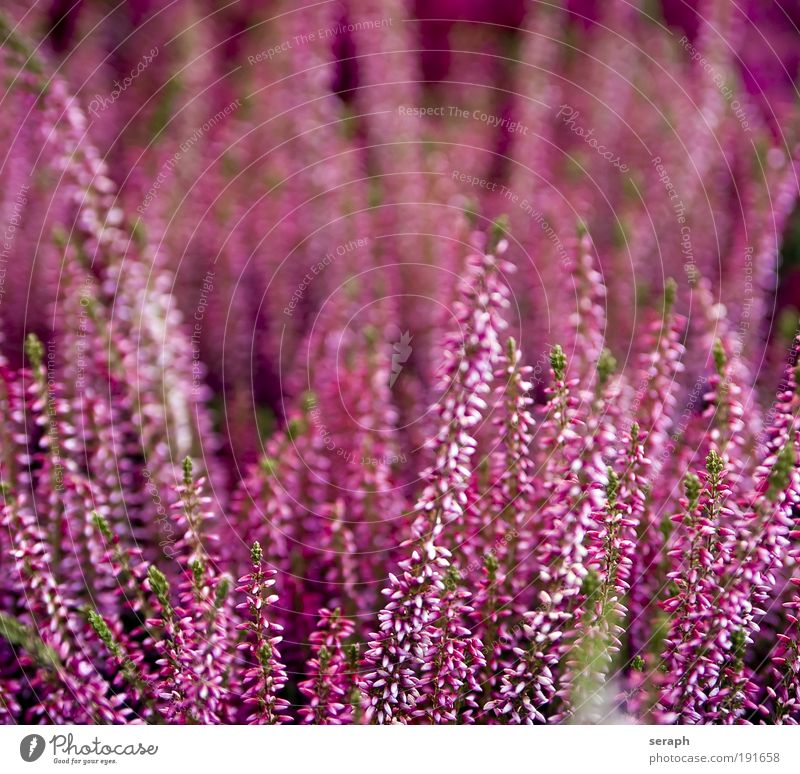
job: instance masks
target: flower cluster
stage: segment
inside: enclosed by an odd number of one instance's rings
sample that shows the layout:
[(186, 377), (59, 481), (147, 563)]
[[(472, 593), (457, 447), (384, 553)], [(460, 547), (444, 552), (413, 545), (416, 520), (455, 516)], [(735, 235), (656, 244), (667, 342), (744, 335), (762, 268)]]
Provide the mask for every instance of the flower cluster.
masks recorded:
[[(511, 56), (466, 58), (464, 40), (450, 52), (464, 76), (446, 86), (451, 108), (445, 110), (435, 50), (418, 57), (412, 25), (378, 23), (405, 15), (400, 0), (304, 5), (280, 2), (197, 16), (188, 37), (166, 17), (158, 28), (159, 56), (142, 59), (136, 31), (108, 57), (114, 18), (101, 3), (75, 3), (90, 34), (79, 56), (60, 57), (72, 38), (29, 42), (47, 26), (14, 1), (0, 20), (0, 74), (6, 87), (0, 134), (7, 146), (0, 232), (0, 723), (328, 724), (800, 723), (800, 394), (797, 331), (790, 298), (798, 165), (797, 106), (780, 102), (769, 115), (742, 89), (747, 132), (721, 90), (709, 86), (687, 52), (699, 52), (735, 86), (734, 21), (714, 0), (688, 49), (612, 2), (590, 34), (559, 4), (531, 4)], [(279, 46), (311, 29), (343, 30), (327, 45)], [(137, 78), (104, 99), (102, 79), (135, 70)], [(86, 113), (86, 82), (103, 110)], [(780, 285), (774, 254), (784, 234)]]

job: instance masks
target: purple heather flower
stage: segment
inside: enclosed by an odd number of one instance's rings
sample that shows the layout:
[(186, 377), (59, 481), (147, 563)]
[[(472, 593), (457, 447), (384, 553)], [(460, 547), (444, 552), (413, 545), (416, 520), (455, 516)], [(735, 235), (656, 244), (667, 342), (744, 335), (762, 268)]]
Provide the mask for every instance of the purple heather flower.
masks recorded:
[[(419, 45), (400, 0), (272, 8), (247, 0), (186, 26), (182, 14), (162, 15), (154, 38), (137, 29), (119, 45), (115, 19), (147, 20), (146, 1), (102, 21), (87, 2), (43, 45), (41, 39), (64, 2), (37, 9), (13, 2), (3, 17), (0, 217), (0, 723), (552, 723), (569, 722), (800, 723), (798, 340), (789, 348), (792, 252), (800, 167), (798, 108), (777, 91), (752, 94), (763, 70), (745, 33), (758, 14), (738, 15), (716, 0), (683, 41), (621, 3), (512, 4), (508, 28), (485, 26), (481, 56), (472, 51), (472, 20), (490, 19), (475, 3), (442, 21), (423, 11), (422, 46), (442, 37), (453, 82)], [(778, 57), (789, 42), (768, 18)], [(740, 50), (753, 71), (741, 84)], [(571, 22), (591, 4), (590, 25)]]
[(666, 575), (672, 585), (672, 595), (661, 605), (670, 616), (670, 628), (666, 639), (663, 657), (665, 680), (661, 690), (660, 711), (664, 719), (675, 718), (688, 723), (702, 722), (700, 709), (719, 679), (726, 639), (719, 637), (715, 621), (717, 606), (725, 606), (725, 599), (721, 599), (717, 573), (719, 567), (728, 561), (732, 547), (733, 531), (723, 525), (731, 513), (726, 501), (730, 494), (724, 460), (713, 448), (706, 459), (706, 468), (699, 477), (689, 473), (685, 481), (685, 496), (681, 502), (683, 510), (672, 519), (677, 525), (676, 538), (669, 552), (677, 567)]
[(476, 699), (482, 690), (477, 678), (486, 664), (481, 640), (464, 625), (469, 615), (475, 611), (467, 603), (471, 595), (459, 586), (460, 577), (455, 568), (451, 566), (444, 577), (444, 589), (441, 594), (439, 618), (434, 629), (419, 685), (421, 697), (418, 703), (417, 716), (433, 723), (473, 722), (473, 715), (478, 706)]
[(443, 577), (449, 565), (450, 552), (429, 542), (420, 548), (414, 548), (409, 559), (400, 562), (397, 574), (389, 573), (389, 584), (383, 591), (388, 601), (378, 615), (379, 631), (371, 636), (364, 658), (364, 672), (360, 685), (366, 720), (380, 724), (407, 723), (417, 716), (417, 706), (420, 701), (422, 674), (429, 666), (434, 653), (433, 645), (438, 635), (437, 627), (441, 613), (441, 598), (445, 588)]
[(243, 655), (240, 683), (242, 691), (241, 700), (249, 707), (248, 722), (254, 724), (279, 724), (292, 721), (287, 713), (289, 702), (279, 696), (287, 681), (286, 669), (281, 662), (278, 647), (282, 639), (279, 633), (283, 628), (267, 619), (267, 611), (277, 600), (277, 595), (269, 592), (274, 583), (275, 570), (265, 570), (262, 565), (262, 549), (256, 541), (252, 548), (252, 571), (240, 579), (236, 591), (246, 596), (246, 601), (237, 605), (237, 609), (247, 611), (246, 620), (237, 627), (245, 633), (245, 641), (238, 647)]
[(317, 626), (310, 639), (313, 656), (306, 665), (307, 679), (299, 684), (299, 690), (308, 698), (308, 705), (300, 708), (299, 713), (305, 724), (337, 725), (352, 722), (351, 689), (352, 677), (348, 674), (349, 664), (344, 642), (354, 633), (354, 625), (352, 621), (342, 616), (339, 608), (332, 611), (324, 608), (320, 611)]

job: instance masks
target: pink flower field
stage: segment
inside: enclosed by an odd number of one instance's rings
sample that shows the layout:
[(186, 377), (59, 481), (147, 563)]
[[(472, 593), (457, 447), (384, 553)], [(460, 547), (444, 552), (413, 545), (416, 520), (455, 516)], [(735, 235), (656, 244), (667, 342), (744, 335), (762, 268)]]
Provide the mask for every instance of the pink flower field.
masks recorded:
[(172, 0), (8, 0), (0, 13), (0, 720), (4, 724), (797, 724), (800, 720), (800, 101), (800, 5), (787, 0), (662, 2), (325, 0), (321, 2)]

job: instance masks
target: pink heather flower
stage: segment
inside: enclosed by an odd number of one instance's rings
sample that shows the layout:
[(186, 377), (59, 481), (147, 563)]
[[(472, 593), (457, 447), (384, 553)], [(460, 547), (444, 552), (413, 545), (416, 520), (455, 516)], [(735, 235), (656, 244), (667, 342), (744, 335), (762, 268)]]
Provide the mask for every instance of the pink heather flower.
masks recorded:
[(540, 544), (530, 547), (521, 543), (519, 551), (530, 550), (535, 552), (538, 581), (537, 607), (523, 614), (521, 643), (512, 650), (519, 660), (504, 669), (498, 694), (483, 708), (501, 716), (508, 716), (512, 722), (544, 722), (543, 708), (555, 699), (557, 689), (555, 669), (562, 657), (565, 637), (580, 618), (580, 597), (587, 570), (585, 537), (591, 525), (591, 514), (598, 500), (594, 490), (600, 475), (593, 465), (581, 459), (579, 427), (581, 423), (578, 405), (570, 389), (576, 382), (566, 380), (567, 360), (560, 346), (554, 346), (550, 356), (553, 384), (543, 426), (548, 434), (548, 457), (543, 465), (553, 470), (561, 469), (561, 477), (545, 490), (540, 508), (543, 530)]
[(170, 587), (167, 578), (154, 566), (150, 566), (148, 574), (147, 586), (155, 598), (154, 609), (155, 617), (146, 622), (153, 635), (153, 646), (158, 654), (157, 691), (165, 706), (164, 713), (166, 721), (179, 723), (200, 722), (196, 716), (197, 708), (193, 706), (192, 693), (195, 680), (195, 667), (192, 643), (195, 634), (190, 616), (183, 617), (180, 610), (175, 609), (170, 598)]
[(349, 665), (344, 642), (354, 633), (354, 625), (352, 621), (342, 616), (340, 610), (321, 609), (316, 629), (310, 638), (313, 656), (306, 664), (307, 679), (299, 684), (299, 690), (308, 700), (308, 705), (299, 709), (298, 713), (306, 724), (337, 725), (352, 722), (352, 708), (350, 703), (351, 677), (348, 673)]
[(494, 517), (491, 532), (494, 536), (495, 545), (493, 553), (498, 554), (504, 565), (505, 574), (517, 571), (516, 543), (533, 505), (536, 472), (531, 452), (534, 436), (535, 420), (532, 414), (533, 399), (530, 394), (533, 385), (530, 380), (531, 368), (521, 364), (521, 353), (514, 339), (509, 338), (506, 355), (497, 374), (498, 383), (497, 394), (500, 410), (496, 422), (502, 441), (493, 452), (491, 461), (492, 469), (491, 506)]
[[(512, 629), (511, 622), (521, 606), (507, 593), (502, 590), (511, 584), (499, 567), (497, 553), (489, 549), (484, 558), (480, 576), (471, 606), (473, 610), (471, 617), (473, 632), (478, 633), (482, 642), (485, 666), (478, 672), (477, 681), (481, 689), (480, 707), (484, 707), (491, 699), (496, 685), (496, 677), (510, 662), (516, 659), (510, 651), (517, 639), (518, 630)], [(492, 716), (487, 713), (476, 714), (476, 723), (491, 722)]]
[(62, 594), (50, 568), (52, 556), (47, 546), (47, 538), (24, 500), (17, 502), (7, 497), (3, 513), (3, 528), (11, 531), (13, 542), (13, 556), (17, 582), (25, 585), (30, 623), (41, 639), (42, 648), (48, 654), (46, 663), (37, 671), (32, 683), (39, 699), (31, 714), (31, 722), (74, 723), (127, 723), (131, 713), (124, 705), (124, 694), (114, 695), (103, 677), (86, 658), (81, 633), (76, 631), (73, 621), (77, 613), (73, 603)]
[[(299, 416), (291, 417), (285, 432), (278, 433), (270, 439), (260, 462), (252, 467), (238, 484), (232, 502), (233, 518), (239, 526), (241, 536), (246, 545), (252, 545), (260, 536), (265, 538), (266, 551), (265, 560), (269, 567), (282, 567), (287, 563), (295, 540), (299, 538), (298, 522), (293, 517), (296, 500), (300, 495), (302, 468), (302, 454), (305, 450), (306, 429), (304, 420)], [(251, 562), (249, 555), (246, 564)]]
[[(652, 462), (648, 477), (651, 483), (649, 499), (651, 506), (644, 512), (639, 546), (634, 555), (630, 608), (629, 650), (633, 655), (640, 655), (645, 652), (656, 609), (654, 602), (662, 581), (653, 570), (658, 566), (663, 546), (662, 518), (658, 506), (671, 497), (675, 482), (671, 477), (662, 479), (661, 474), (670, 457), (662, 452), (671, 444), (668, 431), (673, 421), (679, 375), (683, 370), (682, 360), (685, 349), (681, 338), (686, 321), (672, 310), (676, 301), (677, 285), (669, 279), (665, 288), (663, 316), (649, 323), (645, 344), (652, 348), (644, 357), (644, 362), (638, 370), (636, 391), (630, 411), (632, 420), (637, 422), (644, 440), (643, 455)], [(686, 471), (679, 471), (678, 478)]]
[[(124, 695), (114, 693), (86, 655), (91, 652), (85, 640), (85, 629), (78, 624), (79, 597), (84, 589), (82, 572), (75, 556), (67, 553), (62, 568), (58, 562), (63, 550), (69, 551), (72, 545), (63, 538), (63, 520), (72, 514), (70, 506), (80, 508), (72, 498), (76, 488), (66, 488), (66, 475), (74, 470), (65, 463), (56, 444), (69, 441), (71, 434), (64, 425), (58, 394), (50, 392), (44, 371), (43, 348), (35, 337), (29, 337), (27, 347), (32, 370), (23, 370), (21, 382), (13, 384), (13, 391), (5, 394), (7, 427), (14, 440), (24, 451), (13, 463), (21, 479), (28, 481), (15, 493), (4, 480), (2, 527), (8, 536), (13, 569), (6, 581), (23, 590), (27, 609), (22, 620), (38, 634), (47, 659), (36, 671), (31, 683), (39, 698), (30, 713), (31, 719), (37, 721), (87, 723), (127, 723), (131, 713), (124, 705)], [(35, 493), (42, 478), (50, 484), (44, 500), (37, 503)], [(5, 459), (3, 474), (8, 475), (11, 460)], [(90, 540), (81, 545), (94, 546)], [(64, 494), (59, 500), (59, 487)]]
[(516, 659), (514, 664), (505, 668), (502, 674), (496, 697), (485, 704), (483, 709), (516, 724), (530, 724), (547, 722), (543, 710), (553, 699), (556, 692), (554, 670), (559, 661), (559, 655), (552, 646), (563, 637), (565, 624), (571, 619), (569, 615), (544, 602), (540, 610), (526, 613), (521, 626), (522, 632), (521, 642), (525, 646), (512, 649)]
[(381, 724), (410, 722), (417, 714), (417, 707), (421, 694), (421, 674), (427, 669), (432, 657), (441, 610), (441, 598), (444, 588), (443, 576), (449, 566), (450, 552), (429, 542), (420, 548), (414, 548), (409, 559), (400, 562), (397, 574), (389, 573), (389, 586), (382, 590), (388, 601), (378, 616), (380, 630), (371, 636), (364, 658), (365, 673), (360, 682), (360, 686), (366, 721)]
[(475, 609), (471, 616), (475, 629), (481, 633), (486, 664), (478, 679), (485, 704), (490, 696), (495, 674), (505, 665), (510, 649), (506, 621), (516, 612), (524, 612), (522, 603), (513, 597), (514, 579), (525, 574), (530, 563), (517, 549), (521, 533), (535, 530), (530, 515), (535, 495), (535, 464), (531, 454), (535, 421), (532, 415), (533, 398), (529, 395), (533, 385), (529, 380), (532, 368), (521, 364), (521, 353), (514, 339), (509, 338), (505, 355), (497, 372), (496, 402), (498, 406), (494, 423), (500, 436), (490, 456), (490, 488), (488, 494), (479, 497), (476, 484), (475, 502), (470, 505), (467, 516), (478, 515), (467, 523), (468, 536), (462, 549), (466, 556), (468, 576), (477, 577), (477, 588), (471, 606)]
[(587, 596), (574, 650), (569, 656), (569, 686), (561, 690), (570, 697), (571, 710), (584, 721), (602, 721), (605, 708), (601, 703), (606, 698), (604, 690), (616, 655), (622, 651), (623, 622), (627, 613), (626, 601), (630, 586), (638, 529), (645, 505), (644, 482), (648, 462), (645, 457), (638, 426), (634, 424), (630, 432), (628, 453), (623, 459), (624, 468), (621, 476), (609, 467), (605, 507), (594, 514), (596, 526), (589, 531), (587, 563), (589, 570), (585, 591)]
[[(786, 624), (782, 633), (777, 634), (778, 643), (771, 658), (772, 669), (765, 690), (771, 710), (763, 704), (759, 705), (759, 711), (776, 724), (800, 725), (800, 594), (797, 590), (800, 586), (800, 579), (793, 577), (791, 581), (793, 592), (791, 600), (784, 603)], [(798, 560), (798, 550), (793, 550), (793, 559)], [(796, 540), (800, 535), (796, 530), (791, 536)]]
[[(780, 371), (798, 272), (775, 270), (798, 198), (798, 106), (779, 98), (769, 118), (730, 78), (724, 94), (704, 77), (697, 56), (733, 75), (741, 27), (723, 2), (711, 2), (688, 47), (617, 3), (588, 31), (564, 8), (540, 8), (505, 20), (525, 30), (517, 61), (448, 50), (433, 75), (399, 1), (353, 0), (347, 9), (311, 6), (277, 14), (250, 0), (199, 22), (178, 48), (165, 43), (181, 32), (181, 14), (161, 19), (152, 62), (135, 34), (110, 58), (89, 3), (41, 42), (57, 12), (11, 3), (1, 27), (3, 179), (0, 213), (0, 723), (558, 723), (563, 722), (800, 723), (799, 428), (796, 339)], [(510, 88), (483, 121), (481, 86), (496, 87), (500, 60)], [(292, 43), (268, 57), (255, 30), (267, 23), (275, 41)], [(487, 51), (503, 54), (509, 32), (486, 28)], [(128, 89), (111, 93), (107, 76), (126, 76), (146, 60)], [(433, 23), (458, 39), (462, 22), (424, 21), (423, 39)], [(320, 45), (296, 45), (310, 29), (332, 32)], [(563, 57), (565, 28), (585, 55)], [(445, 81), (454, 110), (436, 110)], [(208, 40), (229, 38), (209, 56), (199, 56)], [(613, 74), (648, 72), (638, 85)], [(151, 12), (136, 1), (135, 23)], [(585, 220), (574, 234), (576, 201)]]
[[(16, 717), (20, 715), (20, 706), (16, 699), (21, 687), (17, 681), (13, 679), (5, 679), (0, 682), (0, 722), (4, 725), (11, 725)], [(5, 630), (3, 635), (5, 638)]]
[[(139, 717), (145, 720), (164, 718), (157, 706), (158, 667), (153, 667), (159, 657), (154, 636), (157, 630), (152, 629), (146, 624), (157, 616), (151, 598), (147, 591), (148, 566), (142, 560), (140, 551), (127, 549), (102, 516), (96, 513), (92, 516), (94, 525), (104, 544), (105, 552), (99, 566), (103, 573), (116, 582), (116, 618), (110, 612), (105, 617), (100, 609), (93, 612), (94, 620), (90, 617), (90, 624), (105, 647), (107, 657), (114, 667), (112, 684), (125, 689), (128, 704), (134, 706)], [(122, 622), (131, 618), (135, 623), (127, 626)]]
[(707, 440), (730, 459), (732, 467), (731, 482), (734, 486), (745, 465), (746, 459), (745, 443), (747, 439), (745, 434), (744, 409), (741, 400), (742, 390), (737, 380), (738, 361), (731, 361), (721, 340), (717, 339), (713, 344), (712, 353), (715, 368), (708, 381), (708, 389), (703, 399), (708, 405), (702, 416), (711, 429)]
[(191, 459), (186, 458), (183, 465), (183, 483), (176, 488), (180, 499), (172, 506), (180, 537), (174, 546), (181, 573), (177, 596), (178, 604), (173, 608), (166, 579), (151, 567), (148, 576), (149, 584), (161, 607), (161, 621), (168, 641), (155, 644), (166, 657), (161, 664), (167, 669), (165, 682), (176, 699), (174, 710), (182, 717), (192, 719), (196, 722), (219, 722), (225, 716), (227, 700), (225, 684), (231, 667), (232, 654), (225, 644), (234, 637), (234, 627), (227, 597), (231, 585), (229, 579), (217, 572), (215, 559), (205, 548), (211, 537), (204, 533), (204, 523), (212, 518), (212, 514), (203, 509), (210, 500), (203, 495), (203, 479), (193, 480)]
[(466, 486), (471, 474), (470, 463), (477, 444), (474, 434), (488, 406), (485, 396), (489, 394), (497, 363), (502, 351), (498, 334), (505, 326), (502, 314), (508, 303), (508, 289), (499, 276), (500, 271), (511, 272), (514, 267), (498, 258), (507, 250), (507, 240), (499, 239), (493, 252), (473, 257), (467, 274), (461, 284), (461, 298), (456, 304), (457, 334), (451, 335), (444, 343), (445, 360), (439, 382), (444, 395), (436, 406), (438, 429), (430, 444), (436, 455), (434, 465), (422, 474), (427, 484), (417, 505), (418, 516), (414, 524), (414, 534), (420, 537), (433, 527), (435, 536), (441, 527), (461, 518), (466, 504)]
[(422, 697), (418, 703), (417, 716), (433, 723), (473, 722), (473, 712), (478, 706), (476, 699), (482, 689), (477, 678), (487, 663), (482, 651), (482, 642), (463, 624), (474, 610), (467, 603), (471, 595), (459, 587), (460, 578), (454, 567), (449, 567), (444, 579), (444, 589), (441, 596), (439, 618), (432, 636), (419, 687)]
[(595, 267), (594, 246), (585, 224), (581, 222), (578, 227), (578, 244), (574, 264), (571, 268), (571, 275), (575, 284), (575, 299), (576, 309), (570, 326), (575, 332), (574, 357), (571, 366), (585, 388), (590, 388), (599, 374), (597, 369), (605, 344), (606, 313), (606, 289), (602, 275)]
[(560, 479), (554, 471), (569, 470), (579, 455), (583, 438), (583, 423), (577, 394), (579, 387), (579, 379), (568, 377), (567, 358), (561, 346), (557, 344), (550, 350), (549, 361), (552, 380), (546, 390), (547, 402), (543, 410), (544, 415), (540, 423), (540, 441), (541, 451), (546, 455), (541, 464), (546, 468), (542, 473), (544, 491), (551, 491)]
[[(639, 371), (639, 382), (632, 412), (641, 417), (639, 424), (645, 439), (645, 453), (651, 460), (666, 441), (668, 429), (671, 423), (678, 385), (678, 376), (684, 369), (682, 362), (685, 348), (681, 341), (686, 319), (674, 312), (677, 293), (677, 284), (669, 279), (665, 285), (663, 314), (650, 322), (644, 342), (646, 349)], [(660, 471), (655, 470), (654, 475)]]
[[(795, 524), (790, 524), (792, 530), (787, 537), (795, 544), (787, 551), (788, 564), (793, 565), (789, 579), (790, 597), (783, 604), (785, 621), (781, 632), (775, 633), (778, 641), (771, 659), (771, 670), (764, 688), (765, 698), (771, 709), (760, 703), (758, 710), (776, 723), (800, 724), (800, 626), (800, 580), (795, 573), (800, 560), (800, 550), (795, 546), (800, 534)], [(797, 366), (791, 362), (779, 393), (778, 404), (771, 424), (772, 436), (767, 447), (774, 450), (781, 438), (787, 438), (787, 444), (793, 444), (795, 463), (800, 455), (798, 447), (796, 423), (800, 404), (800, 393)], [(785, 513), (788, 508), (797, 506), (800, 496), (796, 463), (786, 484), (786, 499), (782, 509)], [(773, 562), (777, 557), (774, 550), (761, 553)], [(784, 463), (790, 456), (784, 447)], [(773, 478), (773, 485), (785, 483)], [(799, 343), (795, 339), (795, 352)], [(769, 593), (769, 586), (762, 590)]]
[[(463, 301), (459, 302), (457, 313), (464, 332), (456, 347), (445, 349), (448, 355), (441, 381), (447, 393), (437, 407), (439, 430), (432, 444), (438, 450), (434, 466), (422, 473), (427, 485), (416, 505), (411, 558), (400, 562), (400, 575), (389, 574), (390, 585), (382, 591), (390, 599), (379, 615), (380, 631), (371, 638), (364, 660), (367, 671), (361, 687), (367, 719), (378, 723), (407, 722), (418, 715), (416, 709), (421, 697), (421, 672), (429, 671), (439, 627), (450, 618), (442, 613), (443, 577), (449, 566), (450, 551), (434, 542), (442, 539), (446, 527), (462, 518), (467, 501), (466, 490), (471, 473), (470, 464), (477, 443), (469, 433), (480, 421), (488, 403), (480, 395), (489, 393), (500, 351), (496, 326), (503, 325), (499, 314), (507, 304), (507, 290), (497, 277), (498, 263), (493, 253), (474, 258), (471, 270), (462, 286)], [(502, 255), (508, 245), (503, 239), (496, 244), (496, 255)], [(444, 673), (436, 676), (436, 684), (448, 680)]]
[(356, 596), (361, 590), (359, 567), (359, 550), (353, 534), (353, 529), (349, 518), (350, 514), (345, 514), (343, 499), (338, 499), (323, 515), (326, 519), (322, 532), (320, 553), (324, 552), (324, 557), (321, 563), (326, 568), (321, 572), (323, 580), (328, 586), (326, 593), (332, 601), (347, 611), (353, 610), (357, 607)]
[[(328, 465), (317, 474), (328, 490), (323, 496), (333, 503), (315, 507), (319, 533), (315, 543), (317, 557), (311, 557), (316, 569), (306, 575), (318, 573), (326, 607), (341, 607), (347, 615), (358, 609), (371, 610), (382, 604), (379, 592), (388, 568), (398, 559), (396, 527), (409, 507), (403, 492), (406, 477), (413, 471), (403, 462), (408, 451), (398, 427), (400, 410), (406, 398), (403, 388), (407, 380), (391, 369), (395, 339), (385, 340), (380, 331), (392, 330), (389, 321), (400, 315), (387, 298), (373, 305), (365, 287), (352, 304), (335, 306), (343, 333), (336, 347), (328, 346), (315, 370), (336, 374), (321, 392), (305, 393), (312, 433), (330, 432), (330, 441), (320, 459)], [(364, 330), (355, 330), (350, 315), (366, 316)], [(367, 634), (372, 625), (364, 618), (358, 619), (359, 637)], [(414, 419), (422, 405), (411, 406)], [(309, 466), (315, 458), (304, 455), (304, 463)], [(403, 354), (410, 357), (411, 345)], [(406, 362), (401, 371), (411, 366)]]
[(246, 601), (237, 605), (237, 609), (248, 610), (248, 619), (237, 627), (245, 633), (246, 640), (239, 647), (244, 656), (241, 674), (242, 702), (251, 709), (247, 719), (250, 724), (280, 724), (292, 721), (286, 712), (289, 707), (288, 701), (278, 696), (288, 682), (285, 667), (281, 662), (278, 647), (282, 639), (281, 635), (271, 633), (282, 631), (282, 627), (269, 621), (266, 614), (268, 608), (275, 604), (278, 596), (269, 592), (274, 583), (275, 570), (264, 570), (262, 566), (262, 553), (260, 545), (256, 541), (252, 549), (252, 571), (240, 579), (236, 591), (246, 596)]
[(760, 623), (767, 615), (765, 608), (769, 603), (785, 565), (790, 559), (790, 536), (794, 523), (793, 514), (800, 497), (800, 475), (796, 466), (800, 451), (797, 435), (797, 410), (799, 404), (793, 366), (788, 373), (787, 384), (789, 388), (778, 404), (776, 418), (769, 429), (771, 436), (767, 445), (768, 455), (755, 471), (753, 491), (739, 501), (739, 514), (735, 524), (736, 538), (735, 549), (728, 563), (720, 569), (720, 586), (726, 604), (720, 605), (717, 624), (722, 632), (733, 631), (719, 686), (726, 694), (722, 700), (707, 708), (707, 714), (723, 723), (736, 723), (747, 711), (759, 708), (757, 698), (759, 691), (753, 674), (744, 657), (747, 647), (751, 645), (760, 629)]
[(699, 478), (689, 473), (686, 479), (682, 511), (672, 519), (679, 526), (669, 555), (682, 563), (666, 577), (673, 583), (673, 594), (661, 605), (671, 616), (670, 631), (666, 638), (663, 659), (666, 679), (662, 687), (660, 711), (664, 720), (675, 719), (689, 723), (702, 722), (701, 709), (719, 679), (726, 641), (720, 638), (715, 623), (715, 609), (726, 604), (720, 593), (718, 568), (728, 560), (732, 546), (732, 531), (722, 525), (731, 513), (726, 501), (730, 494), (726, 479), (725, 462), (714, 449), (707, 457), (706, 468)]

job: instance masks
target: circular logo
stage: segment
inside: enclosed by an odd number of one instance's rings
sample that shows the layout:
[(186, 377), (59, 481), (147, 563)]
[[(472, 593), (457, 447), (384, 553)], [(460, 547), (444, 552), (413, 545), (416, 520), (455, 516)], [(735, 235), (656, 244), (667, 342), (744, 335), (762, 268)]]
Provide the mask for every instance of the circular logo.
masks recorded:
[(45, 741), (43, 737), (37, 734), (31, 734), (24, 737), (20, 744), (20, 754), (23, 760), (27, 762), (34, 762), (41, 756), (45, 748)]

